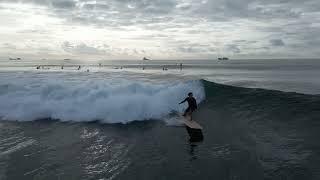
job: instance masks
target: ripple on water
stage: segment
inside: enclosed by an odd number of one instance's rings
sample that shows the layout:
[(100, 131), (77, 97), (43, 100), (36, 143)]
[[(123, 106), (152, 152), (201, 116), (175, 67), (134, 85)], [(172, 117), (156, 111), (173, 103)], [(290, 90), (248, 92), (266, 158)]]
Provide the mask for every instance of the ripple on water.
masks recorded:
[(131, 162), (127, 155), (130, 150), (132, 146), (124, 142), (121, 142), (117, 139), (110, 137), (104, 136), (100, 134), (99, 130), (95, 129), (96, 130), (84, 130), (81, 137), (86, 138), (88, 145), (85, 149), (84, 154), (82, 165), (85, 173), (86, 179), (112, 179), (114, 178), (129, 166), (130, 162)]

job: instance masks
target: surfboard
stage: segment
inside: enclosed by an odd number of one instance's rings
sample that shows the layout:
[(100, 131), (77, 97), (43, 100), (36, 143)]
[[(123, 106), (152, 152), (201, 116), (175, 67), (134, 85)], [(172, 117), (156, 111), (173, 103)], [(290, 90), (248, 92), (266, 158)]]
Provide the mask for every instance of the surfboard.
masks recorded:
[(183, 116), (182, 115), (183, 119), (183, 123), (187, 126), (193, 129), (203, 129), (201, 125), (199, 124), (194, 120), (190, 120), (190, 117), (188, 116), (185, 117)]

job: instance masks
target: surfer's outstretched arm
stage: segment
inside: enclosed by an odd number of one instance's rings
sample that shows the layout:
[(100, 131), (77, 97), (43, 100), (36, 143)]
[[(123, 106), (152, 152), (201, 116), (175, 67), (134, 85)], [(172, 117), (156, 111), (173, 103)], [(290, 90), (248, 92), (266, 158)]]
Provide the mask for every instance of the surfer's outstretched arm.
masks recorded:
[(181, 104), (187, 101), (187, 98), (185, 99), (178, 104)]

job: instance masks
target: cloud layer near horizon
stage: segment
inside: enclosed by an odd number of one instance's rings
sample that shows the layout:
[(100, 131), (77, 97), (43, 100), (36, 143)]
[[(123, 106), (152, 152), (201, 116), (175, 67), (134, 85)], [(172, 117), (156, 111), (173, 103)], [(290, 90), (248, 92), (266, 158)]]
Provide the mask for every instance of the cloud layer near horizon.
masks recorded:
[(140, 59), (144, 56), (160, 59), (214, 59), (218, 56), (228, 56), (236, 58), (264, 58), (319, 57), (320, 33), (320, 3), (316, 0), (271, 0), (267, 1), (259, 0), (154, 0), (0, 0), (0, 57), (7, 57), (20, 56), (32, 58), (53, 58), (104, 59)]

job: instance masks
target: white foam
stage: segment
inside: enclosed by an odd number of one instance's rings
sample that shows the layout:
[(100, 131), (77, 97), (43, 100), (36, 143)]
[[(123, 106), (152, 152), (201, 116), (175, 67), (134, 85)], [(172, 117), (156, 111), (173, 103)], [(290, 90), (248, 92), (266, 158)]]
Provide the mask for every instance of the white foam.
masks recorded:
[(0, 118), (4, 120), (33, 121), (32, 120), (47, 118), (58, 119), (62, 121), (92, 121), (99, 120), (105, 123), (126, 123), (135, 120), (161, 119), (168, 115), (171, 111), (177, 111), (182, 112), (186, 105), (177, 105), (184, 98), (189, 91), (192, 91), (198, 102), (202, 101), (205, 97), (204, 89), (201, 82), (196, 80), (184, 82), (165, 82), (157, 83), (150, 81), (135, 80), (121, 77), (106, 79), (89, 76), (60, 75), (56, 74), (40, 75), (35, 74), (21, 75), (8, 78), (1, 78), (0, 85)]

